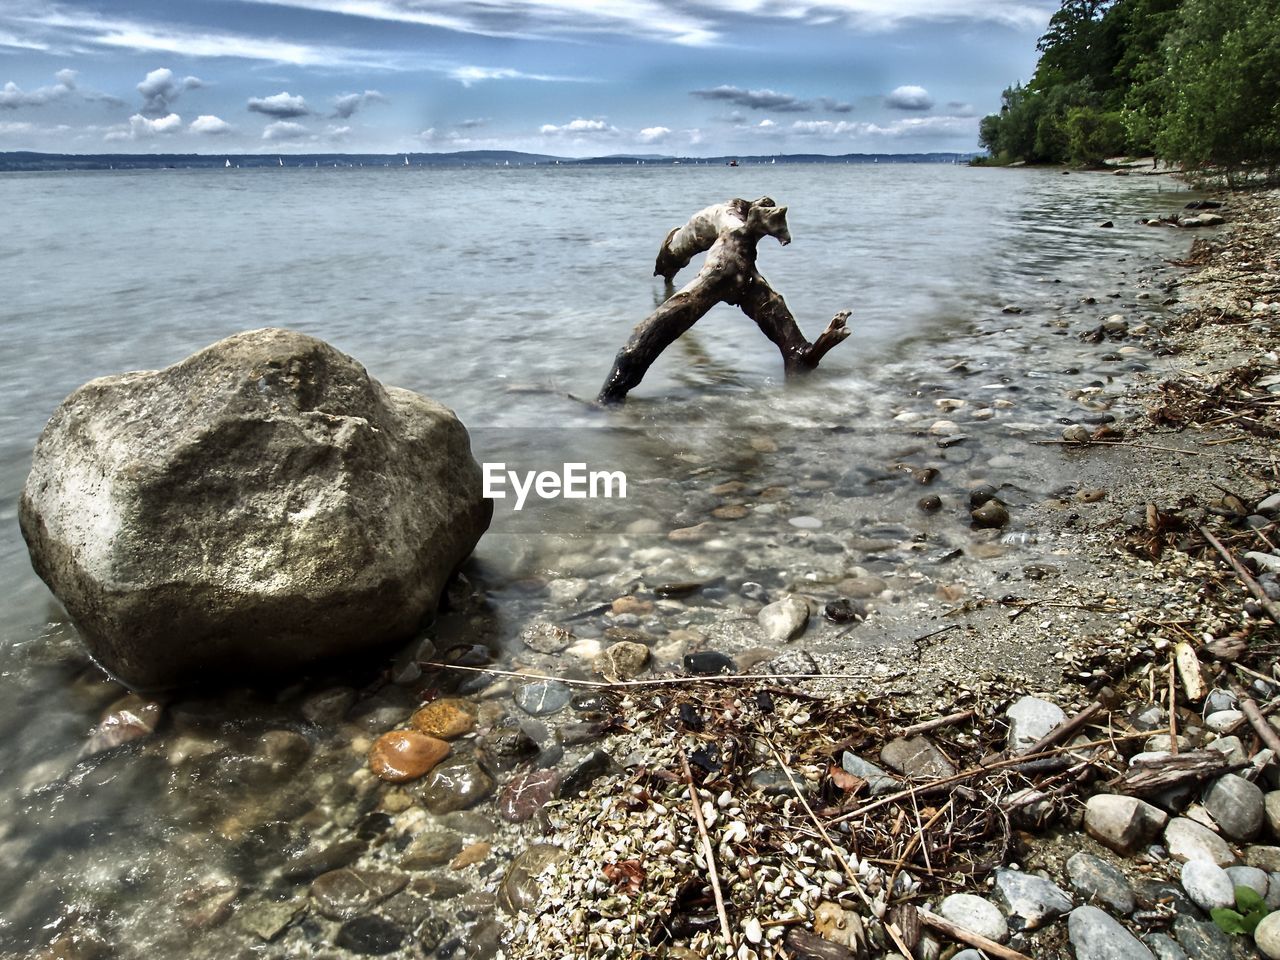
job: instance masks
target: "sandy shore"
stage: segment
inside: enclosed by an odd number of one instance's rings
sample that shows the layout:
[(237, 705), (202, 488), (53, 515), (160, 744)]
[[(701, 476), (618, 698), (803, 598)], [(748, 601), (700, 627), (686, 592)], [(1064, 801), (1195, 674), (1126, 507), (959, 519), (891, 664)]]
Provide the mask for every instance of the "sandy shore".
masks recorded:
[[(1276, 514), (1257, 511), (1280, 487), (1275, 451), (1279, 434), (1280, 192), (1228, 196), (1226, 229), (1197, 240), (1186, 263), (1143, 267), (1151, 296), (1177, 298), (1170, 323), (1154, 331), (1119, 326), (1071, 329), (1082, 341), (1158, 336), (1165, 362), (1133, 377), (1109, 408), (1116, 418), (1079, 443), (1050, 441), (1075, 480), (1026, 519), (1051, 546), (1052, 563), (1028, 565), (1003, 594), (971, 594), (922, 612), (911, 652), (891, 663), (852, 658), (836, 643), (769, 662), (770, 673), (838, 675), (848, 679), (779, 679), (642, 688), (614, 694), (615, 728), (602, 746), (622, 764), (578, 800), (551, 806), (551, 833), (498, 886), (498, 896), (526, 909), (507, 921), (506, 957), (634, 957), (949, 956), (971, 939), (934, 921), (945, 897), (961, 892), (981, 894), (997, 908), (1008, 955), (1089, 957), (1087, 913), (1067, 911), (1090, 901), (1066, 861), (1083, 852), (1118, 871), (1137, 898), (1137, 912), (1111, 909), (1120, 925), (1160, 957), (1167, 941), (1190, 955), (1213, 956), (1221, 946), (1203, 913), (1151, 892), (1180, 876), (1181, 863), (1166, 843), (1121, 857), (1081, 832), (1085, 800), (1107, 781), (1132, 775), (1134, 755), (1152, 735), (1184, 736), (1184, 752), (1223, 738), (1201, 722), (1211, 691), (1257, 680), (1256, 698), (1274, 697), (1275, 624), (1198, 530), (1204, 524), (1235, 554), (1276, 553)], [(1073, 735), (1102, 745), (1049, 756), (1041, 769), (1007, 761), (1008, 751), (1025, 748), (1095, 702), (1102, 704)], [(1029, 923), (1012, 888), (1037, 874), (1066, 894), (1067, 902)], [(1240, 731), (1246, 772), (1267, 790), (1275, 771), (1246, 725)], [(1180, 649), (1199, 661), (1201, 691), (1174, 663)], [(892, 744), (923, 723), (925, 739), (904, 754)], [(1253, 848), (1229, 836), (1235, 858), (1254, 863)]]

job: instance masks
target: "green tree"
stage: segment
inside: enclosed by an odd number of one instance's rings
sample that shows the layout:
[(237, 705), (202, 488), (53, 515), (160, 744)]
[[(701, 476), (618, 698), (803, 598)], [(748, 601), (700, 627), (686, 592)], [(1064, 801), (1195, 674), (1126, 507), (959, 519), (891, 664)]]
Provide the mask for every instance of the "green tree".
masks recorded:
[(1280, 0), (1186, 0), (1165, 43), (1164, 110), (1155, 139), (1161, 154), (1196, 169), (1217, 168), (1233, 183), (1247, 168), (1260, 166), (1272, 178), (1280, 161)]
[(1127, 140), (1126, 129), (1123, 116), (1120, 111), (1103, 111), (1093, 107), (1074, 107), (1069, 111), (1065, 125), (1068, 143), (1067, 152), (1072, 162), (1088, 165), (1097, 165), (1109, 157), (1116, 156), (1124, 151)]

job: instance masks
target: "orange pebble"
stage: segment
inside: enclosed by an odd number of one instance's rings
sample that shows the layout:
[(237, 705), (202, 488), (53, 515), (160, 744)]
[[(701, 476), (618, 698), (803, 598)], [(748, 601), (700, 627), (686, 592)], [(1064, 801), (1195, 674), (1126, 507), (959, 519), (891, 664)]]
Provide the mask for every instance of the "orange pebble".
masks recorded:
[(381, 779), (395, 783), (407, 782), (421, 777), (427, 773), (450, 753), (450, 745), (442, 740), (411, 730), (395, 730), (381, 736), (373, 743), (369, 755), (369, 766), (372, 772)]

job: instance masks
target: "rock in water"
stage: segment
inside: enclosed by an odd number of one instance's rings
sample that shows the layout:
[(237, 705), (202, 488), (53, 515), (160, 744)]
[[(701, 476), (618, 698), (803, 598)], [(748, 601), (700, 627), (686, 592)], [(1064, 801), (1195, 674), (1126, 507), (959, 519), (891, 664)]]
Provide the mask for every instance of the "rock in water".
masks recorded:
[(318, 339), (279, 329), (261, 329), (227, 338), (164, 370), (95, 379), (71, 394), (55, 412), (36, 447), (20, 506), (20, 522), (36, 570), (66, 607), (92, 654), (105, 669), (134, 688), (168, 687), (221, 674), (280, 669), (405, 638), (436, 607), (443, 585), (485, 531), (492, 513), (465, 429), (452, 412), (428, 398), (374, 381), (359, 363)]

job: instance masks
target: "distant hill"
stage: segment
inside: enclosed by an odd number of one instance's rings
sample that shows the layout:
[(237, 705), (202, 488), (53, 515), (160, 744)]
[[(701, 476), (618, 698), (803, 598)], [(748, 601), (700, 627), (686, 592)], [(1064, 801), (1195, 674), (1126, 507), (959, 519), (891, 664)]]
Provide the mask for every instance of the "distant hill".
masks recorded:
[(494, 150), (444, 153), (263, 155), (257, 154), (54, 154), (31, 152), (0, 153), (0, 171), (137, 170), (226, 168), (311, 167), (531, 166), (536, 165), (584, 166), (628, 165), (725, 165), (735, 160), (739, 165), (814, 163), (967, 163), (974, 153), (858, 154), (835, 155), (803, 154), (760, 156), (683, 157), (654, 155), (617, 155), (589, 158), (569, 158), (519, 152)]

